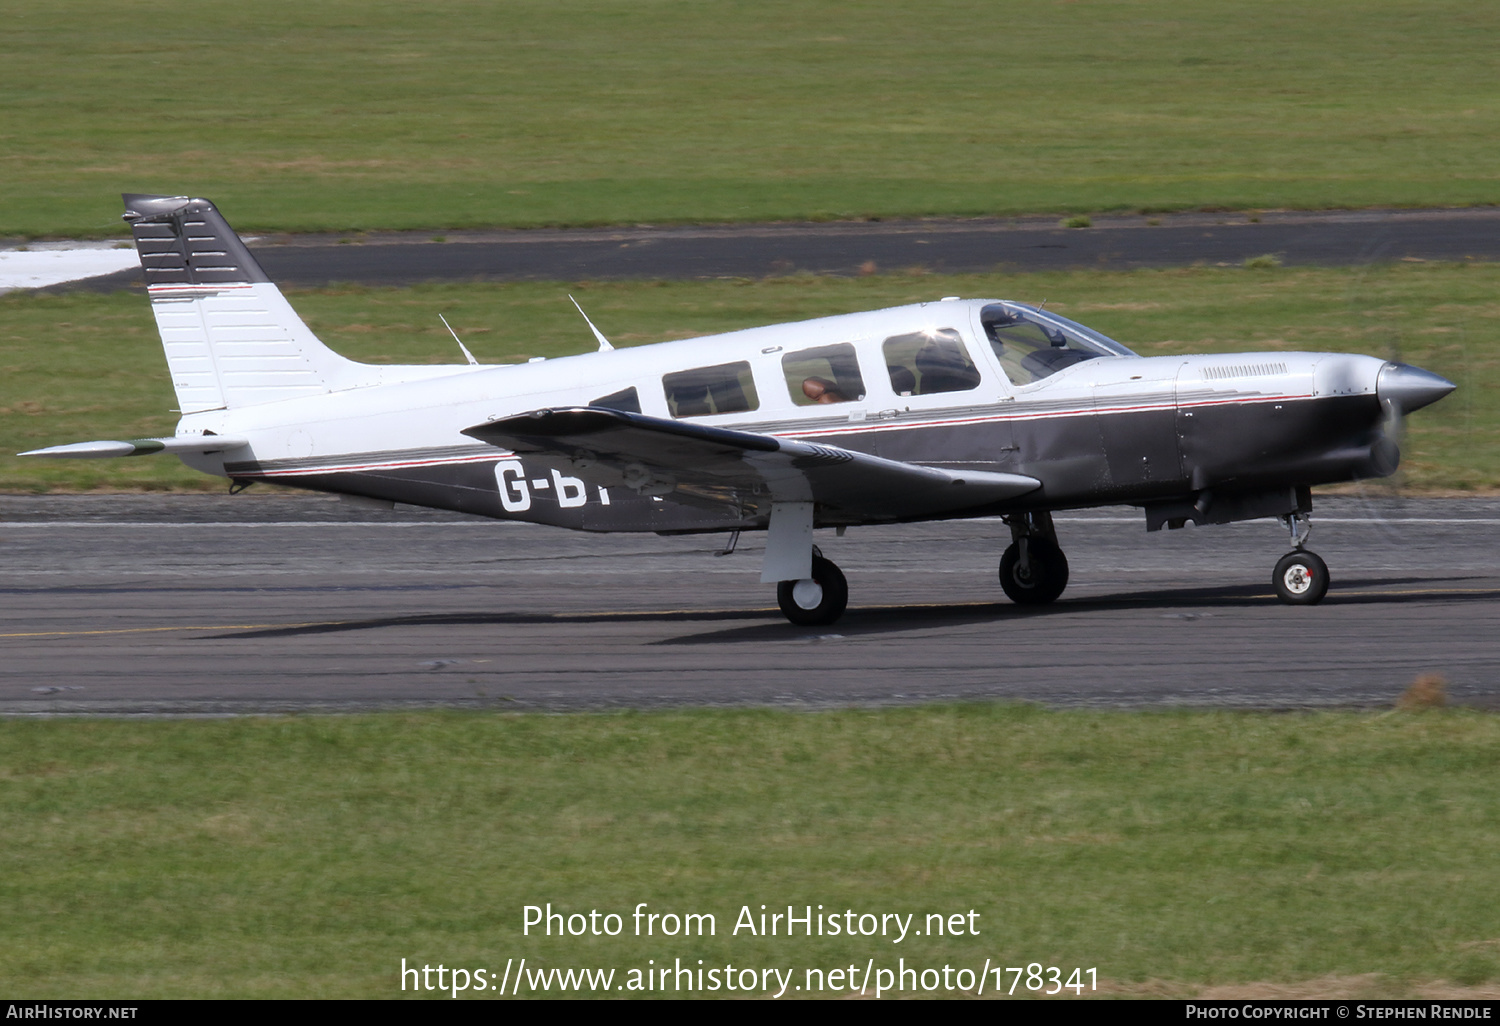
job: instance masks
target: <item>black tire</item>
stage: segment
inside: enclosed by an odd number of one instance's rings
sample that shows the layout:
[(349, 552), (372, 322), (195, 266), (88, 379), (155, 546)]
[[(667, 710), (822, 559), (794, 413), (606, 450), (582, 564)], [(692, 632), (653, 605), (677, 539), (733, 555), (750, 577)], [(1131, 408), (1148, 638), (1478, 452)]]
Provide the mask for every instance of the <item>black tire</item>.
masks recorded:
[(1054, 602), (1065, 590), (1069, 575), (1069, 567), (1065, 555), (1056, 544), (1045, 538), (1036, 537), (1028, 539), (1030, 562), (1029, 569), (1021, 565), (1019, 543), (1012, 543), (1003, 553), (999, 569), (1000, 584), (1006, 595), (1019, 605), (1040, 605)]
[(1273, 572), (1272, 583), (1278, 597), (1284, 603), (1296, 605), (1311, 605), (1319, 603), (1326, 595), (1330, 582), (1329, 572), (1325, 562), (1313, 552), (1303, 550), (1291, 552), (1283, 556), (1277, 563)]
[[(830, 624), (838, 620), (846, 609), (848, 598), (847, 582), (841, 570), (832, 562), (820, 556), (813, 556), (810, 581), (782, 581), (777, 584), (777, 598), (781, 611), (791, 623), (801, 626), (813, 626)], [(802, 587), (799, 598), (798, 585), (816, 585), (818, 590), (814, 596), (809, 595), (810, 588)], [(813, 605), (803, 605), (809, 601), (815, 601)]]

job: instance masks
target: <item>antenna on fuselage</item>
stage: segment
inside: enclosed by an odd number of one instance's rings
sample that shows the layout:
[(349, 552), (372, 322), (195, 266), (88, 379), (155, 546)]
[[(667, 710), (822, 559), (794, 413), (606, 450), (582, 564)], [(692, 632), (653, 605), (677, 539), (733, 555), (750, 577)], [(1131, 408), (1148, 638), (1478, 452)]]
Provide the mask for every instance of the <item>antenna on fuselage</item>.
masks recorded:
[(588, 325), (598, 342), (598, 351), (601, 352), (613, 351), (614, 347), (592, 322), (573, 296), (568, 297)]
[(466, 358), (469, 365), (478, 366), (478, 361), (464, 345), (459, 337), (443, 315), (439, 313), (440, 319), (458, 344), (461, 350)]

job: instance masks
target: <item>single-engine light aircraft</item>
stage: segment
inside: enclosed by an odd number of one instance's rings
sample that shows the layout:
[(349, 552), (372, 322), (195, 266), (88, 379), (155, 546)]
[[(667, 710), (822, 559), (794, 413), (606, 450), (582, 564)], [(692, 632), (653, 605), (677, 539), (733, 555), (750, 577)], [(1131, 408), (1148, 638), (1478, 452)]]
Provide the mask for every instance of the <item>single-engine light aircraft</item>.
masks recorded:
[(1312, 485), (1392, 474), (1400, 456), (1395, 442), (1402, 416), (1445, 397), (1454, 384), (1424, 369), (1357, 354), (1288, 352), (1144, 357), (1096, 331), (1023, 302), (955, 298), (616, 350), (592, 324), (598, 352), (511, 365), (455, 365), (372, 366), (342, 358), (315, 338), (215, 207), (205, 199), (127, 194), (124, 198), (182, 416), (172, 437), (86, 442), (40, 449), (22, 455), (85, 458), (172, 452), (197, 470), (229, 478), (235, 491), (255, 481), (597, 532), (729, 533), (728, 552), (743, 530), (767, 531), (761, 582), (776, 584), (779, 607), (795, 625), (831, 624), (843, 613), (849, 595), (844, 575), (814, 544), (814, 529), (951, 518), (1000, 517), (1012, 538), (998, 563), (1001, 588), (1018, 604), (1051, 603), (1064, 591), (1070, 570), (1053, 525), (1054, 511), (1106, 505), (1139, 506), (1147, 530), (1275, 517), (1289, 530), (1293, 549), (1274, 564), (1273, 588), (1287, 604), (1316, 604), (1329, 587), (1327, 565), (1306, 547)]

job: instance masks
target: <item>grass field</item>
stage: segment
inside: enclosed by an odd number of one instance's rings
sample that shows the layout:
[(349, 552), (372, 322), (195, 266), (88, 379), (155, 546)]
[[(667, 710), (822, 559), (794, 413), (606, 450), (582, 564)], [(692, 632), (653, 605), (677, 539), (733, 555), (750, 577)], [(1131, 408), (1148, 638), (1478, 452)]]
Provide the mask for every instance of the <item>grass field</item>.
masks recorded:
[[(1190, 995), (1203, 986), (1361, 977), (1365, 996), (1411, 993), (1440, 980), (1475, 988), (1500, 980), (1500, 923), (1495, 912), (1500, 719), (1483, 713), (1127, 714), (974, 706), (812, 713), (757, 711), (603, 715), (422, 714), (197, 721), (0, 720), (1, 979), (26, 997), (397, 997), (399, 961), (501, 970), (509, 957), (543, 967), (647, 967), (647, 960), (797, 969), (855, 964), (980, 967), (983, 963), (1095, 968), (1104, 994)], [(771, 938), (731, 933), (742, 905), (906, 913), (978, 911), (977, 936)], [(522, 906), (549, 902), (558, 910), (626, 913), (620, 937), (523, 937)], [(656, 912), (714, 913), (717, 933), (701, 938), (632, 937), (629, 914), (640, 901)]]
[(120, 191), (205, 194), (241, 214), (241, 229), (348, 229), (930, 215), (1212, 207), (1447, 205), (1500, 202), (1493, 141), (1500, 133), (1500, 66), (1493, 58), (1500, 7), (1461, 0), (1329, 0), (1325, 3), (1142, 0), (962, 2), (836, 4), (721, 0), (548, 0), (203, 4), (9, 1), (0, 34), (1, 236), (118, 233)]
[[(1400, 487), (1414, 491), (1492, 489), (1500, 485), (1500, 451), (1491, 443), (1500, 422), (1500, 266), (1414, 264), (1353, 269), (1229, 269), (948, 276), (877, 276), (853, 279), (798, 277), (754, 281), (476, 284), (425, 286), (407, 289), (338, 288), (292, 292), (292, 302), (327, 343), (347, 356), (373, 362), (453, 362), (459, 354), (437, 316), (445, 314), (482, 362), (503, 362), (589, 351), (594, 343), (566, 297), (572, 291), (616, 344), (630, 345), (954, 295), (1002, 297), (1040, 302), (1112, 335), (1146, 355), (1264, 349), (1357, 351), (1406, 360), (1447, 376), (1460, 386), (1456, 394), (1410, 418)], [(0, 460), (0, 488), (15, 491), (110, 488), (221, 489), (224, 482), (192, 472), (169, 457), (87, 461), (18, 460), (7, 454), (66, 441), (172, 434), (175, 404), (148, 302), (135, 294), (12, 295), (0, 298)]]

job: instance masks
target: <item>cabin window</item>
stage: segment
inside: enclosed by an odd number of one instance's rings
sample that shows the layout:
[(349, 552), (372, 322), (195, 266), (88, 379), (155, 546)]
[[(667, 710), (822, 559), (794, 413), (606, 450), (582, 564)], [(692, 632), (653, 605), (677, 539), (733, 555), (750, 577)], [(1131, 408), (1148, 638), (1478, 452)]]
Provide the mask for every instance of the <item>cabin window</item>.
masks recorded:
[(662, 379), (670, 414), (676, 418), (745, 412), (758, 409), (758, 399), (749, 363), (742, 361), (667, 374)]
[(606, 408), (629, 413), (642, 413), (637, 390), (631, 387), (593, 400), (588, 405), (592, 407)]
[(991, 304), (981, 310), (981, 321), (987, 338), (1007, 377), (1016, 385), (1024, 385), (1045, 378), (1079, 362), (1103, 356), (1135, 355), (1111, 339), (1061, 318), (1017, 306)]
[(899, 396), (913, 396), (972, 390), (980, 385), (980, 373), (970, 358), (958, 332), (952, 327), (890, 337), (884, 342), (883, 349), (892, 388)]
[(796, 405), (803, 406), (857, 401), (864, 398), (865, 391), (853, 344), (836, 344), (790, 353), (784, 356), (782, 362), (789, 394)]

